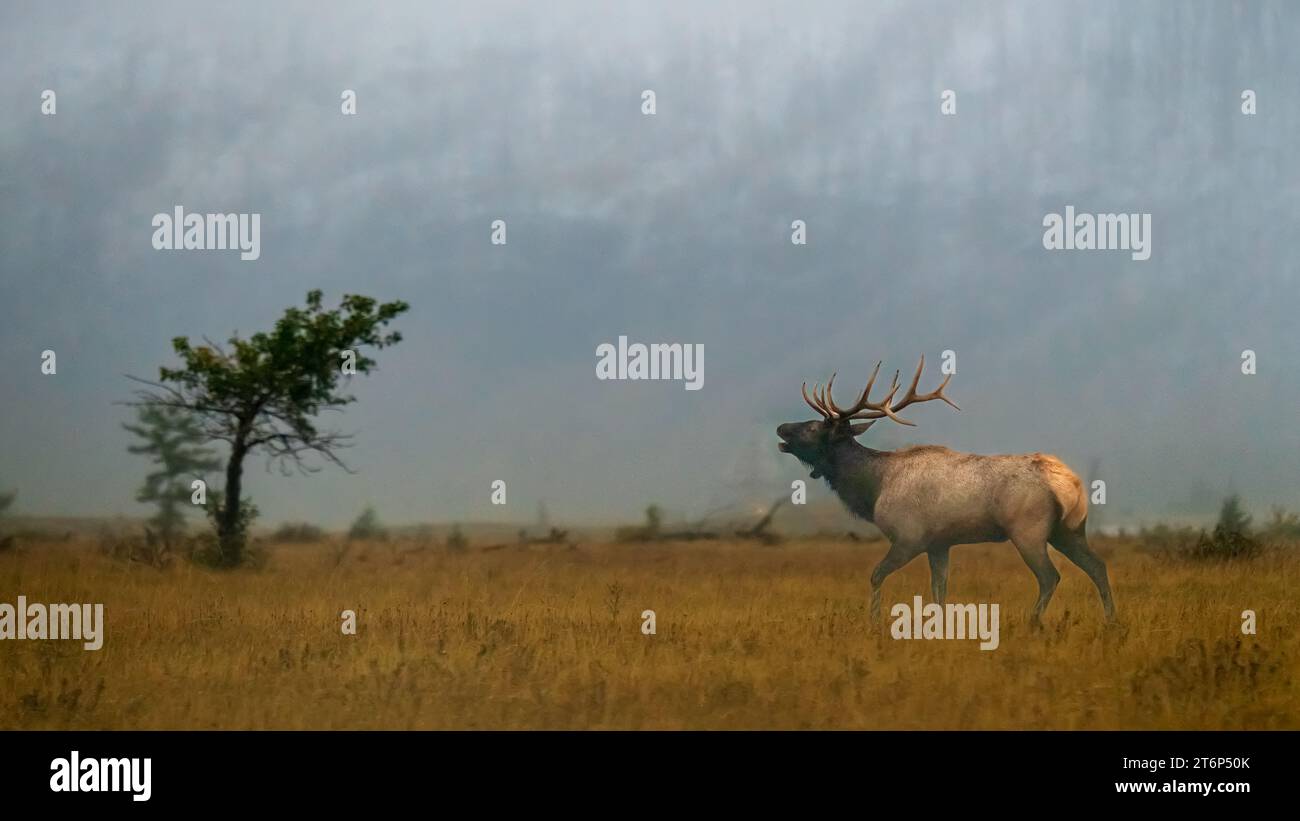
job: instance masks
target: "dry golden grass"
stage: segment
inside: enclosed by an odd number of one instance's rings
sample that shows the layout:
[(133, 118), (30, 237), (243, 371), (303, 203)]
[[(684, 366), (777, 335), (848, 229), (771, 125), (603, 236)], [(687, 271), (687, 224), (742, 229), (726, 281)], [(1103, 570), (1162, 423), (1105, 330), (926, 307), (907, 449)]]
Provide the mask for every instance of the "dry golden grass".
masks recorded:
[[(954, 549), (949, 601), (1000, 603), (1002, 611), (1001, 647), (986, 653), (969, 641), (898, 641), (870, 634), (866, 608), (869, 572), (884, 546), (804, 542), (766, 549), (749, 544), (609, 545), (450, 554), (438, 549), (404, 555), (375, 544), (337, 564), (328, 545), (279, 548), (263, 571), (216, 572), (181, 564), (164, 571), (112, 561), (83, 546), (34, 544), (0, 557), (0, 601), (104, 602), (107, 627), (103, 650), (88, 653), (73, 641), (0, 641), (0, 728), (1300, 728), (1300, 694), (1295, 685), (1300, 658), (1300, 556), (1288, 550), (1244, 565), (1165, 564), (1123, 545), (1093, 540), (1110, 564), (1122, 626), (1104, 629), (1095, 590), (1081, 572), (1053, 553), (1063, 578), (1041, 633), (1026, 624), (1035, 582), (1009, 544)], [(922, 558), (886, 582), (885, 605), (928, 594), (928, 571)], [(1245, 608), (1259, 613), (1259, 635), (1241, 636), (1240, 615)], [(340, 611), (358, 611), (359, 635), (340, 634)], [(656, 610), (658, 634), (642, 635), (640, 612)]]

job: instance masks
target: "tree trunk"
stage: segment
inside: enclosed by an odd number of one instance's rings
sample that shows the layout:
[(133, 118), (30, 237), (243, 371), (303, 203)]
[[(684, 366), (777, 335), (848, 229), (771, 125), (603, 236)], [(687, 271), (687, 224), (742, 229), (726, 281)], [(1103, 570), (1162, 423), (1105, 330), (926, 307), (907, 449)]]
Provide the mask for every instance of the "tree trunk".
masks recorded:
[(245, 535), (240, 530), (240, 519), (242, 472), (242, 462), (246, 453), (243, 438), (239, 437), (232, 446), (226, 469), (226, 479), (223, 497), (223, 505), (218, 522), (218, 539), (222, 557), (222, 564), (229, 567), (237, 566), (241, 562)]
[(172, 488), (169, 484), (165, 489), (159, 502), (159, 512), (154, 521), (157, 526), (164, 546), (168, 549), (175, 547), (183, 524), (183, 517), (178, 508), (178, 501)]

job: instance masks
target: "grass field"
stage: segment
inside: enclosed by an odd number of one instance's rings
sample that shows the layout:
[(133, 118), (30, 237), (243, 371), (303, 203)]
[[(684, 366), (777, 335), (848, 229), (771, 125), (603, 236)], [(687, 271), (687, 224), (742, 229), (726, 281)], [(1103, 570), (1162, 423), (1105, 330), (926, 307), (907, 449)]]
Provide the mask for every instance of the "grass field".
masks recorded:
[[(775, 547), (722, 543), (560, 546), (449, 553), (439, 548), (410, 553), (380, 544), (355, 547), (340, 562), (327, 545), (279, 547), (263, 570), (211, 571), (183, 563), (162, 570), (103, 557), (87, 544), (30, 544), (0, 556), (0, 601), (104, 602), (106, 633), (103, 650), (87, 652), (75, 641), (0, 641), (0, 728), (1300, 728), (1300, 554), (1281, 550), (1242, 564), (1170, 564), (1114, 540), (1093, 538), (1109, 565), (1120, 615), (1120, 626), (1106, 629), (1092, 584), (1055, 552), (1063, 578), (1040, 633), (1031, 630), (1026, 618), (1037, 588), (1010, 544), (955, 548), (948, 601), (1001, 604), (1001, 647), (982, 653), (973, 641), (898, 641), (869, 631), (867, 578), (885, 545), (806, 541)], [(884, 607), (928, 593), (928, 570), (922, 558), (889, 579)], [(357, 611), (358, 635), (341, 635), (340, 612)], [(1258, 636), (1241, 635), (1241, 612), (1258, 612)], [(642, 635), (641, 612), (656, 611), (657, 635)]]

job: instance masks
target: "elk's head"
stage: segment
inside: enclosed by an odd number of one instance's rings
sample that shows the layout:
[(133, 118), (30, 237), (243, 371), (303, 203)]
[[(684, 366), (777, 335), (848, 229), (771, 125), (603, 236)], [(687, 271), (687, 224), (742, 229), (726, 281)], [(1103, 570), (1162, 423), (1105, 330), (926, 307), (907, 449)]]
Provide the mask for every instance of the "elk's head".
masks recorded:
[(898, 402), (893, 401), (900, 386), (897, 370), (890, 388), (880, 402), (872, 402), (870, 395), (882, 364), (878, 362), (865, 388), (856, 402), (850, 408), (841, 408), (835, 404), (832, 395), (834, 373), (823, 390), (819, 384), (810, 397), (804, 382), (801, 392), (806, 403), (821, 416), (820, 420), (786, 423), (778, 426), (777, 433), (782, 441), (778, 443), (778, 450), (793, 455), (812, 469), (812, 477), (817, 478), (825, 473), (834, 450), (865, 432), (879, 419), (886, 418), (907, 426), (916, 424), (897, 416), (897, 412), (912, 404), (938, 399), (959, 410), (958, 406), (942, 393), (952, 375), (947, 376), (936, 390), (927, 394), (917, 394), (916, 390), (926, 361), (922, 357), (907, 392)]

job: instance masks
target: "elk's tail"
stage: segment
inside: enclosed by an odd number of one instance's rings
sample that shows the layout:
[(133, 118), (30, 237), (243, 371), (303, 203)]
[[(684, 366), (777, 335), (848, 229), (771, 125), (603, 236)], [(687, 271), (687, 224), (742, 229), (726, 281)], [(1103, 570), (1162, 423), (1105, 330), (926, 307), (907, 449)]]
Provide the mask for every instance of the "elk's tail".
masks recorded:
[(1070, 531), (1075, 531), (1083, 524), (1087, 517), (1087, 495), (1083, 484), (1079, 477), (1058, 458), (1045, 454), (1035, 454), (1034, 461), (1061, 506), (1061, 524)]

